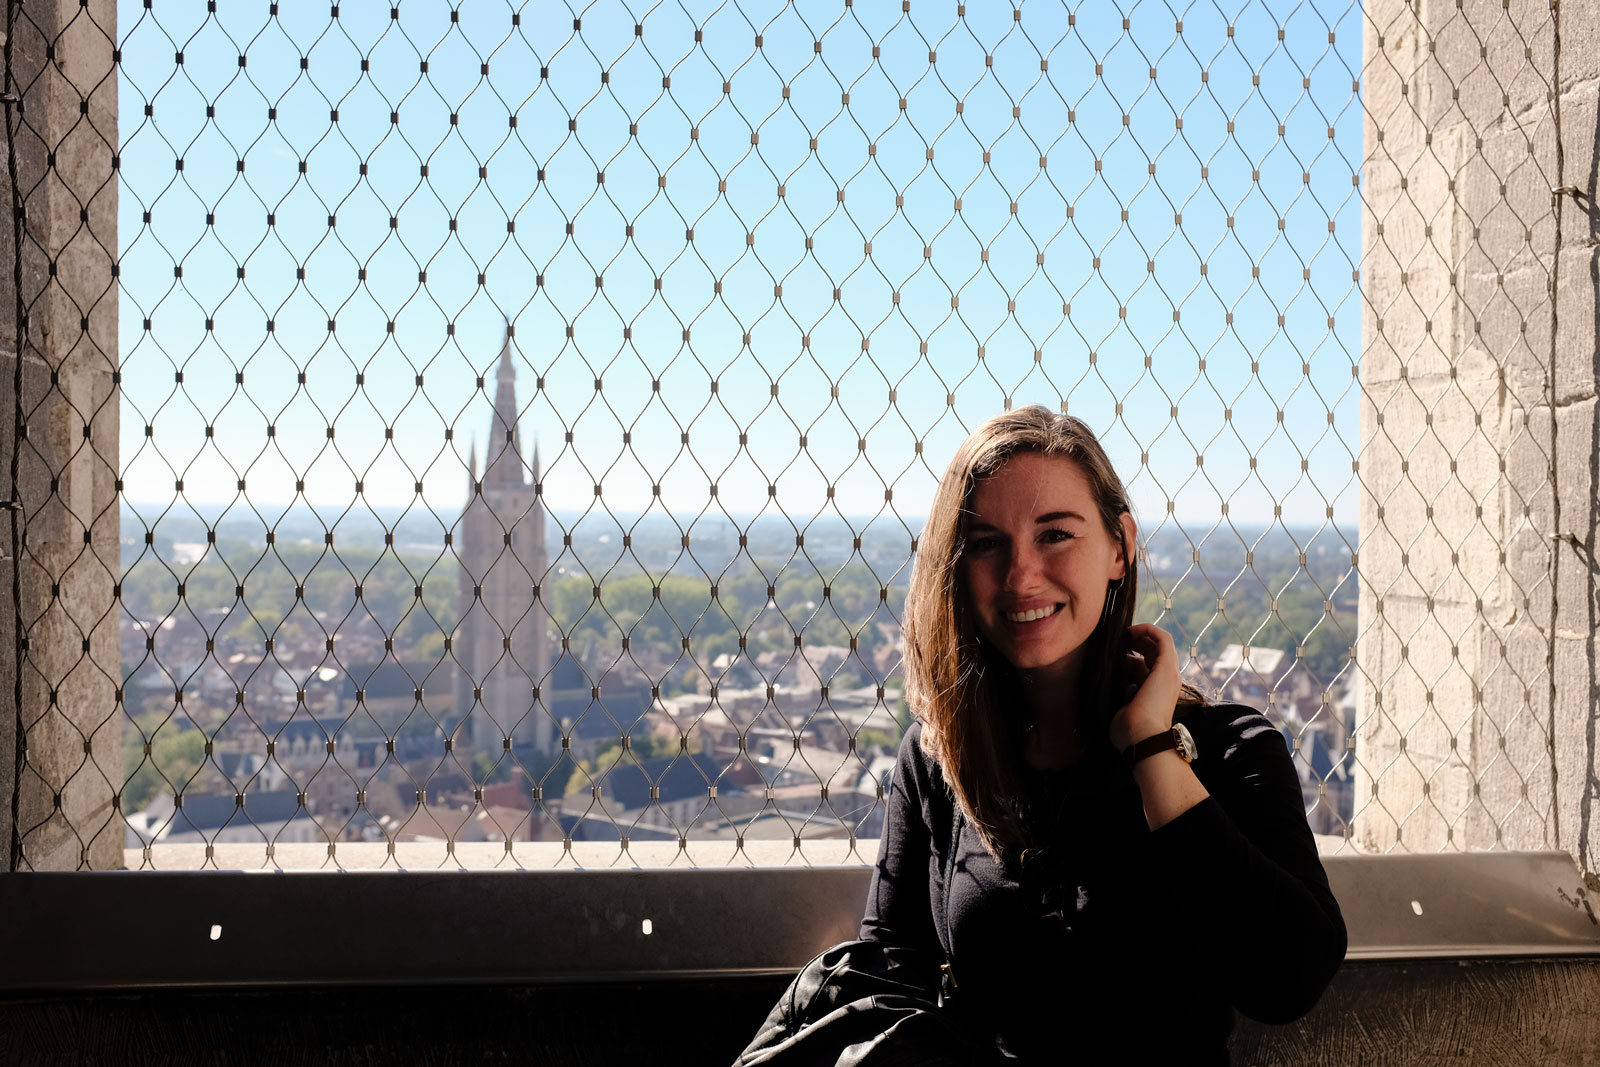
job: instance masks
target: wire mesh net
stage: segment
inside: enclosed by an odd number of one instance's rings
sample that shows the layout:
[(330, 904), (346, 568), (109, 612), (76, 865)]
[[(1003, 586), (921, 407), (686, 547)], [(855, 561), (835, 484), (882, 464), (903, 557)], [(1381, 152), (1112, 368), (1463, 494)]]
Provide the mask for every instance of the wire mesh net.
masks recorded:
[(944, 463), (972, 426), (999, 409), (1037, 401), (1083, 417), (1101, 436), (1134, 496), (1147, 589), (1139, 615), (1174, 632), (1190, 678), (1212, 695), (1265, 707), (1293, 750), (1312, 826), (1334, 850), (1550, 844), (1550, 426), (1554, 141), (1552, 16), (1544, 5), (1168, 4), (729, 3), (541, 5), (112, 4), (8, 6), (8, 145), (18, 219), (12, 468), (19, 759), (12, 862), (24, 867), (379, 866), (863, 861), (881, 825), (885, 781), (905, 725), (899, 618), (922, 519)]

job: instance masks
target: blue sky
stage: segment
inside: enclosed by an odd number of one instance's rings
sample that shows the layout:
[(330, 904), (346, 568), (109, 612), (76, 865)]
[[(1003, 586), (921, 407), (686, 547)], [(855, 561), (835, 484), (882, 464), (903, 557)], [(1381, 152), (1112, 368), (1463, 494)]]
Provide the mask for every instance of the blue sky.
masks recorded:
[(1351, 461), (1357, 434), (1360, 203), (1359, 6), (1348, 4), (1038, 4), (955, 4), (821, 3), (515, 5), (406, 0), (393, 21), (387, 5), (282, 3), (275, 19), (263, 3), (121, 9), (123, 461), (129, 500), (149, 515), (178, 496), (207, 515), (248, 501), (269, 517), (297, 500), (348, 507), (357, 478), (371, 506), (460, 507), (472, 443), (481, 456), (506, 316), (514, 322), (525, 445), (538, 440), (552, 506), (579, 510), (601, 499), (619, 514), (664, 508), (685, 521), (708, 508), (745, 516), (776, 503), (793, 516), (878, 513), (923, 514), (942, 465), (968, 428), (1006, 403), (1061, 402), (1101, 432), (1148, 528), (1167, 514), (1209, 527), (1227, 498), (1234, 523), (1315, 522), (1356, 520)]

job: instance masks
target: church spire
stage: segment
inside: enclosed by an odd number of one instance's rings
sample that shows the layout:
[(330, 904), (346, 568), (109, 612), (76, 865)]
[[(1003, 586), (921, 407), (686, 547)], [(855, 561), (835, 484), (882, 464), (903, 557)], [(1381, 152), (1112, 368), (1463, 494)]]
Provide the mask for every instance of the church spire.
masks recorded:
[(523, 474), (515, 388), (516, 370), (512, 353), (513, 327), (508, 317), (505, 326), (505, 337), (497, 370), (494, 409), (486, 451), (486, 463), (483, 481), (486, 490), (493, 488), (519, 488), (526, 484)]

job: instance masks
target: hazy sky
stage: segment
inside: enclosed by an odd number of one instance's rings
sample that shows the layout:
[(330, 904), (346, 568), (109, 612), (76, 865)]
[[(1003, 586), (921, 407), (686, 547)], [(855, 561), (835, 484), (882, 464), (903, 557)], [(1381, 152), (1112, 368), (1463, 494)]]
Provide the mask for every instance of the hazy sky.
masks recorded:
[(296, 499), (348, 506), (358, 478), (371, 505), (425, 504), (452, 515), (464, 496), (469, 447), (482, 454), (506, 316), (513, 320), (524, 445), (538, 443), (553, 506), (612, 510), (753, 513), (776, 502), (791, 515), (878, 513), (924, 514), (939, 470), (968, 428), (1006, 403), (1062, 402), (1102, 433), (1148, 527), (1167, 514), (1210, 526), (1226, 498), (1234, 522), (1312, 522), (1356, 520), (1350, 468), (1357, 435), (1360, 201), (1359, 6), (1339, 3), (1080, 3), (971, 3), (814, 3), (511, 4), (406, 0), (394, 20), (385, 4), (287, 2), (274, 19), (263, 2), (120, 8), (123, 453), (128, 497), (142, 512), (177, 495), (209, 515), (237, 500), (236, 479), (268, 515)]

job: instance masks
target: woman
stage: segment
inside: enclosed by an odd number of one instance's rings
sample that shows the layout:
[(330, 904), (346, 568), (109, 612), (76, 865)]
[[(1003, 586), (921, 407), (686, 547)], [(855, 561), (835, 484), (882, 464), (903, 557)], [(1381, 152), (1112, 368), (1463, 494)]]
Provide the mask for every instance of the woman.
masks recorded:
[(1155, 625), (1131, 625), (1137, 597), (1136, 530), (1123, 486), (1083, 422), (1035, 405), (991, 418), (963, 443), (941, 481), (921, 541), (906, 608), (906, 692), (918, 720), (902, 742), (861, 937), (944, 960), (946, 1009), (979, 1044), (1009, 1058), (1060, 1063), (1226, 1064), (1233, 1009), (1264, 1022), (1287, 1022), (1309, 1011), (1343, 958), (1347, 935), (1306, 822), (1298, 780), (1281, 736), (1257, 711), (1210, 704), (1180, 680), (1173, 641)]

